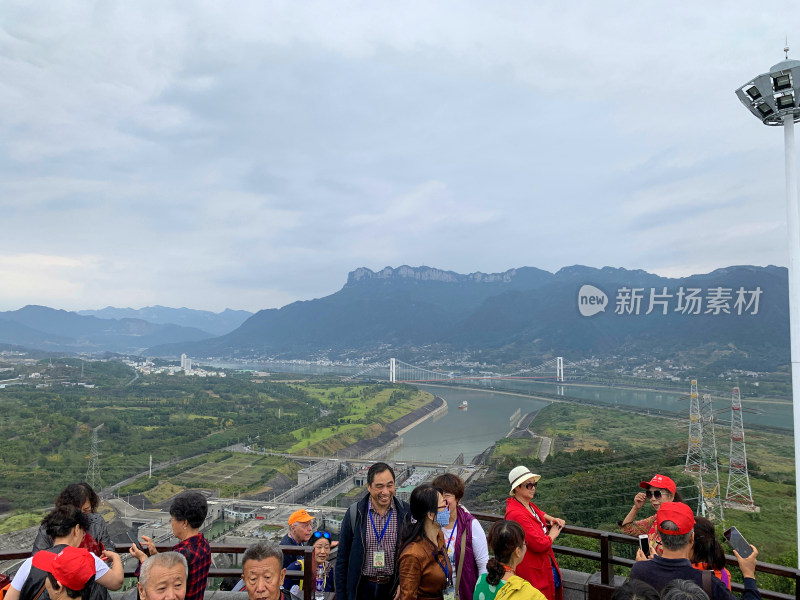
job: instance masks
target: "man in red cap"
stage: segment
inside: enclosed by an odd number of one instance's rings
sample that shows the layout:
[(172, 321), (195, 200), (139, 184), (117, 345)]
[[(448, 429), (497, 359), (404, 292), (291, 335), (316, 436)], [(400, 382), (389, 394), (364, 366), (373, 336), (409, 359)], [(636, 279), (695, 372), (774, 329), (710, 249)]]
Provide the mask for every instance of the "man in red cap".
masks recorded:
[[(692, 581), (702, 588), (704, 583), (704, 572), (694, 568), (691, 563), (694, 540), (694, 514), (689, 506), (680, 502), (666, 502), (661, 505), (656, 518), (657, 529), (661, 535), (663, 551), (661, 556), (655, 555), (649, 561), (639, 549), (637, 553), (637, 561), (631, 569), (630, 578), (641, 580), (651, 585), (660, 593), (669, 582), (678, 579)], [(753, 546), (753, 552), (746, 560), (733, 550), (744, 578), (743, 600), (760, 600), (761, 596), (754, 579), (756, 562), (758, 552)], [(712, 600), (736, 600), (719, 578), (706, 576), (705, 589)]]
[(41, 551), (34, 555), (32, 561), (33, 567), (47, 573), (44, 583), (45, 588), (51, 600), (60, 600), (66, 596), (66, 598), (78, 598), (82, 596), (82, 591), (89, 583), (93, 581), (96, 573), (95, 557), (86, 549), (67, 546), (57, 554), (45, 551)]

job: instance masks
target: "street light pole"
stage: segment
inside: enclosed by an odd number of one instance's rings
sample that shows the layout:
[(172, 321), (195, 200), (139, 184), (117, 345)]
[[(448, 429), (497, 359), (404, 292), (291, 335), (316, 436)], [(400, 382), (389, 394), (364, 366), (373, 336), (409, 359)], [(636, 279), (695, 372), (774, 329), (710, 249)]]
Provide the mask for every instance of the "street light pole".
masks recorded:
[(797, 171), (794, 136), (794, 122), (800, 120), (800, 61), (788, 59), (788, 45), (784, 48), (786, 59), (772, 67), (769, 72), (759, 75), (736, 91), (736, 95), (748, 109), (766, 125), (784, 127), (787, 224), (789, 251), (788, 278), (792, 380), (793, 418), (795, 447), (796, 515), (798, 558), (800, 562), (800, 513), (798, 503), (800, 499), (800, 447), (800, 362), (800, 208), (798, 204)]

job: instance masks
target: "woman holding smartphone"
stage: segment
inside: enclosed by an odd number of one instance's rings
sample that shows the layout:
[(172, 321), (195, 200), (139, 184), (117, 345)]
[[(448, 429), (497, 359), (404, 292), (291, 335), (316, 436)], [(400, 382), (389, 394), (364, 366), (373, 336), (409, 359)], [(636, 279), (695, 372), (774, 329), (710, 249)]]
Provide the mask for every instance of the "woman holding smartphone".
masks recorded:
[[(683, 498), (677, 490), (675, 482), (667, 476), (656, 474), (649, 482), (640, 482), (639, 486), (645, 490), (636, 494), (633, 506), (626, 517), (619, 523), (620, 529), (623, 533), (633, 536), (637, 536), (641, 534), (647, 534), (650, 542), (650, 554), (662, 555), (661, 537), (656, 528), (656, 515), (662, 503), (669, 502), (683, 502)], [(644, 505), (648, 499), (654, 510), (654, 514), (644, 519), (636, 520), (637, 513)]]

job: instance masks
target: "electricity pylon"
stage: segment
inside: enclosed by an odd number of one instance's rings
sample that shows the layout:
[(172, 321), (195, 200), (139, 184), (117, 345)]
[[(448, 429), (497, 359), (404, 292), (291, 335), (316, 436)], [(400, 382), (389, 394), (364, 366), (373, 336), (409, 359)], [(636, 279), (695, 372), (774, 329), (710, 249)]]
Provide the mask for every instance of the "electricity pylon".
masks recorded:
[(741, 404), (740, 389), (736, 386), (732, 391), (731, 410), (731, 434), (729, 468), (729, 476), (724, 506), (728, 508), (750, 512), (756, 512), (760, 509), (755, 506), (749, 481)]
[(90, 460), (86, 475), (86, 482), (96, 491), (100, 491), (102, 484), (99, 469), (99, 451), (98, 447), (99, 443), (98, 436), (98, 431), (104, 426), (104, 422), (92, 430), (92, 440)]

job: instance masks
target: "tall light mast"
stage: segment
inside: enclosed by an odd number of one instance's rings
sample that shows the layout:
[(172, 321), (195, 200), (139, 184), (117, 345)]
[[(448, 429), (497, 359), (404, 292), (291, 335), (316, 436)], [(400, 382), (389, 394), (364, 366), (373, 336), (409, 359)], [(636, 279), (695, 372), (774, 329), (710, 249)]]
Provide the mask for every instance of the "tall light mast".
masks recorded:
[[(800, 119), (800, 107), (797, 102), (800, 97), (800, 61), (788, 59), (789, 46), (784, 47), (785, 60), (776, 64), (767, 73), (759, 74), (734, 92), (749, 111), (768, 126), (784, 126), (787, 222), (789, 250), (788, 280), (789, 284), (790, 328), (792, 375), (793, 415), (795, 443), (795, 471), (800, 473), (800, 441), (797, 437), (800, 430), (800, 269), (800, 216), (798, 209), (797, 169), (795, 153), (794, 123)], [(800, 560), (800, 511), (796, 517), (797, 528), (798, 560)], [(796, 499), (800, 499), (800, 477), (796, 477)]]

